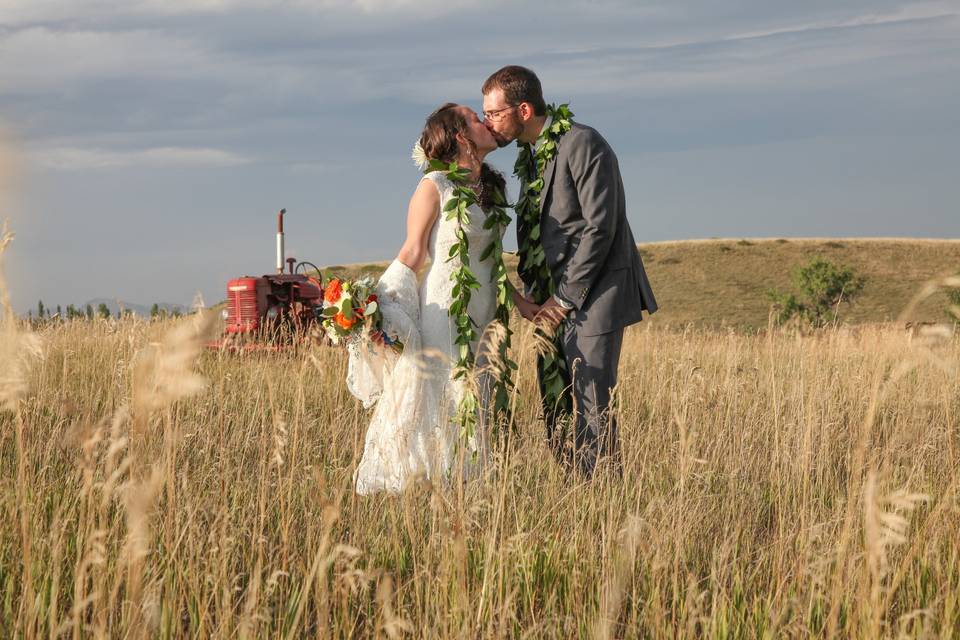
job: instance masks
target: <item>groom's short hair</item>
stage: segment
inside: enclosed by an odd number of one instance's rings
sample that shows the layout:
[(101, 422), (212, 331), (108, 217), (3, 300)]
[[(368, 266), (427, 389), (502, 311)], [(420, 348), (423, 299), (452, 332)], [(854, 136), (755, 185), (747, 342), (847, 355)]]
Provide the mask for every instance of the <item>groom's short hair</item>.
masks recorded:
[(491, 75), (483, 84), (482, 93), (486, 95), (496, 88), (502, 90), (506, 101), (511, 105), (517, 105), (522, 102), (526, 102), (532, 105), (535, 115), (542, 116), (546, 114), (546, 105), (544, 100), (540, 81), (533, 71), (522, 66), (510, 65), (502, 68)]

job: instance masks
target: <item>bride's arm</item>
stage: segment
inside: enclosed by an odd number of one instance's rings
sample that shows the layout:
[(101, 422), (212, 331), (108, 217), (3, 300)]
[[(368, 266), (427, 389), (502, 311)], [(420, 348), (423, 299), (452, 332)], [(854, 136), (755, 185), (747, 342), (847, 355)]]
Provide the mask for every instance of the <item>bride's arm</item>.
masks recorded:
[(397, 256), (397, 260), (416, 272), (422, 267), (428, 255), (428, 246), (430, 231), (439, 214), (440, 200), (439, 192), (431, 180), (425, 178), (419, 184), (409, 203), (407, 222), (407, 237)]

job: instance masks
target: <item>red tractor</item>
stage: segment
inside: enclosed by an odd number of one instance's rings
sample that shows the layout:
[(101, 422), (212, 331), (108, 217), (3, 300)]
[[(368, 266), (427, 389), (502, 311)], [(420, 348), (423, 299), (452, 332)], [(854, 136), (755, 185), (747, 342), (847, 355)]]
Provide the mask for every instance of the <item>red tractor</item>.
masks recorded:
[[(222, 313), (226, 323), (224, 339), (209, 346), (218, 348), (223, 346), (253, 348), (263, 347), (274, 348), (295, 343), (308, 335), (308, 330), (318, 319), (323, 302), (323, 285), (320, 279), (307, 275), (307, 267), (312, 268), (320, 277), (320, 271), (311, 262), (297, 262), (295, 258), (285, 258), (283, 220), (286, 209), (281, 209), (278, 214), (276, 273), (257, 277), (245, 276), (228, 281), (226, 306)], [(289, 271), (284, 272), (285, 262)]]

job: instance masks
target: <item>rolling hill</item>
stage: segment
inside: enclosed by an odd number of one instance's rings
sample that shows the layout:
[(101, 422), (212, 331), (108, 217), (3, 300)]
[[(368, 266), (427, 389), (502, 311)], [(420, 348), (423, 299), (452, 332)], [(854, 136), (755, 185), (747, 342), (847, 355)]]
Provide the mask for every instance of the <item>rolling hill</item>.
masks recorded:
[[(841, 309), (841, 320), (854, 324), (893, 321), (926, 281), (938, 276), (960, 273), (960, 240), (893, 238), (855, 239), (805, 238), (782, 239), (719, 239), (674, 241), (640, 244), (639, 248), (661, 310), (650, 319), (657, 325), (681, 325), (689, 323), (704, 326), (750, 329), (767, 326), (770, 302), (766, 292), (773, 288), (792, 292), (791, 272), (818, 255), (835, 263), (850, 266), (866, 280), (864, 291), (854, 304)], [(919, 306), (912, 321), (941, 321), (945, 319), (946, 294), (939, 292)], [(387, 263), (332, 265), (323, 269), (324, 276), (354, 277), (362, 273), (380, 274)], [(516, 258), (507, 256), (508, 267), (515, 268)]]

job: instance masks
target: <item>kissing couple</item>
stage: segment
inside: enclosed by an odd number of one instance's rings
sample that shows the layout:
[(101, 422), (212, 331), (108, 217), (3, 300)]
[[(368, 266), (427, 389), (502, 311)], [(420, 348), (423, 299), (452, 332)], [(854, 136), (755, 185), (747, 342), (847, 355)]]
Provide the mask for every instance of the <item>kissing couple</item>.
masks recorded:
[[(546, 105), (538, 76), (523, 66), (507, 66), (493, 73), (482, 85), (483, 120), (467, 106), (447, 102), (428, 116), (413, 155), (424, 173), (408, 204), (405, 242), (376, 285), (385, 334), (402, 341), (403, 352), (382, 348), (382, 336), (351, 347), (347, 382), (351, 392), (373, 411), (354, 478), (356, 493), (399, 492), (419, 478), (441, 483), (478, 474), (487, 459), (490, 431), (507, 406), (514, 364), (508, 360), (510, 308), (537, 324), (538, 341), (554, 344), (537, 357), (538, 385), (547, 441), (559, 463), (584, 478), (590, 478), (603, 460), (619, 472), (621, 455), (615, 413), (610, 408), (625, 328), (658, 308), (626, 216), (624, 189), (615, 152), (596, 130), (573, 120), (568, 105)], [(509, 223), (504, 177), (484, 162), (486, 155), (515, 141), (518, 151), (515, 167), (521, 190), (513, 208), (517, 218), (518, 272), (524, 290), (517, 291), (506, 276), (501, 240)], [(429, 258), (429, 264), (419, 281), (417, 276)]]

